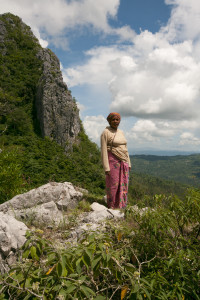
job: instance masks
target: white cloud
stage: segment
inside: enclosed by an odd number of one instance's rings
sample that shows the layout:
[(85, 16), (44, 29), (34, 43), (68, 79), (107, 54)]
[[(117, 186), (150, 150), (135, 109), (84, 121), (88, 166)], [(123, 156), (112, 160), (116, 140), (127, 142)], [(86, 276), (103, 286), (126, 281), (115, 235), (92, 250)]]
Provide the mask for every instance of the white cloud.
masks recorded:
[[(199, 81), (200, 71), (200, 64), (194, 60), (192, 56), (188, 54), (189, 41), (178, 45), (168, 45), (164, 48), (156, 48), (149, 53), (148, 57), (144, 57), (143, 61), (132, 56), (135, 63), (134, 67), (129, 69), (117, 60), (112, 62), (113, 72), (113, 79), (110, 83), (110, 87), (113, 97), (113, 101), (111, 105), (111, 109), (120, 111), (124, 114), (122, 115), (151, 118), (170, 119), (175, 120), (180, 119), (190, 119), (197, 116), (197, 111), (200, 106), (199, 100), (200, 98)], [(116, 64), (118, 68), (114, 65)]]
[(118, 49), (114, 47), (101, 47), (95, 48), (90, 50), (85, 53), (89, 58), (86, 64), (81, 65), (71, 68), (67, 68), (64, 72), (65, 79), (69, 84), (70, 87), (83, 84), (87, 84), (95, 86), (98, 85), (107, 85), (108, 81), (112, 78), (113, 75), (110, 69), (110, 64), (115, 58), (119, 57), (120, 53)]
[(31, 29), (36, 37), (38, 38), (40, 45), (44, 48), (46, 48), (48, 45), (48, 41), (41, 38), (41, 36), (38, 28), (36, 27), (32, 27)]
[(194, 134), (190, 132), (185, 132), (181, 134), (179, 144), (182, 145), (200, 145), (200, 138), (194, 136)]
[(151, 120), (140, 120), (138, 121), (137, 121), (128, 135), (129, 139), (134, 139), (140, 141), (148, 141), (150, 142), (155, 141), (159, 141), (161, 137), (162, 138), (170, 138), (175, 134), (175, 130), (171, 127), (169, 123), (165, 122), (154, 122)]
[(100, 136), (103, 131), (108, 124), (106, 120), (102, 115), (97, 115), (99, 116), (86, 116), (83, 121), (84, 129), (85, 127), (86, 132), (91, 140), (99, 144), (100, 138)]
[(72, 30), (75, 29), (81, 30), (81, 27), (89, 27), (95, 31), (103, 32), (106, 34), (114, 34), (119, 36), (123, 40), (134, 36), (134, 32), (128, 25), (118, 29), (111, 28), (109, 24), (109, 18), (116, 18), (120, 2), (120, 0), (60, 0), (38, 0), (10, 0), (8, 1), (0, 0), (0, 13), (5, 13), (9, 12), (17, 15), (21, 17), (25, 23), (36, 29), (36, 37), (39, 31), (43, 38), (49, 41), (58, 47), (62, 47), (64, 49), (68, 49), (68, 44), (67, 33)]
[[(180, 1), (176, 0), (172, 1), (167, 0), (166, 3), (173, 5), (172, 14), (167, 26), (162, 28), (156, 35), (146, 31), (134, 36), (132, 45), (125, 46), (117, 45), (110, 47), (104, 47), (96, 48), (88, 52), (88, 59), (87, 63), (70, 69), (65, 69), (68, 76), (68, 82), (73, 85), (80, 84), (87, 84), (96, 87), (101, 84), (108, 87), (111, 93), (111, 101), (110, 110), (118, 111), (124, 116), (133, 116), (139, 119), (136, 123), (128, 136), (129, 140), (157, 142), (165, 140), (169, 142), (181, 135), (182, 131), (189, 130), (195, 136), (194, 132), (200, 125), (199, 119), (200, 101), (200, 59), (199, 55), (200, 47), (200, 26), (197, 26), (191, 21), (194, 14), (194, 21), (200, 15), (200, 5), (195, 1), (184, 0)], [(189, 17), (187, 20), (187, 8)], [(191, 33), (193, 27), (195, 27), (193, 33)], [(179, 145), (183, 145), (182, 141)]]
[(82, 114), (85, 110), (86, 109), (84, 105), (79, 102), (76, 102), (77, 106), (79, 110), (79, 114), (81, 118), (82, 116)]
[[(141, 118), (151, 118), (179, 120), (196, 118), (199, 107), (200, 91), (199, 87), (200, 69), (200, 63), (195, 60), (192, 56), (193, 47), (190, 41), (171, 46), (167, 41), (163, 47), (151, 47), (151, 51), (147, 54), (144, 54), (143, 59), (134, 54), (138, 51), (136, 46), (119, 47), (115, 46), (111, 47), (102, 47), (93, 49), (87, 52), (89, 58), (86, 64), (67, 69), (64, 72), (65, 77), (70, 86), (85, 84), (96, 86), (101, 85), (109, 88), (112, 96), (111, 110), (120, 111), (123, 115), (140, 117)], [(140, 39), (144, 40), (144, 34), (142, 34)], [(157, 43), (160, 44), (160, 38)]]
[(171, 16), (166, 27), (162, 29), (164, 33), (165, 32), (169, 40), (174, 41), (194, 40), (196, 40), (200, 38), (200, 1), (198, 0), (165, 0), (165, 3), (168, 4), (172, 5), (172, 9)]

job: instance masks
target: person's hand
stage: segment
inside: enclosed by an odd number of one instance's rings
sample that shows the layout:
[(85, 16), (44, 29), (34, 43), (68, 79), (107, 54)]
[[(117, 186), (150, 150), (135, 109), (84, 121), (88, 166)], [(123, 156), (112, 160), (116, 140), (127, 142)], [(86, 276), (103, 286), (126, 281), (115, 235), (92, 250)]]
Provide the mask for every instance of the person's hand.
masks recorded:
[(110, 175), (110, 171), (106, 171), (105, 173), (106, 175)]

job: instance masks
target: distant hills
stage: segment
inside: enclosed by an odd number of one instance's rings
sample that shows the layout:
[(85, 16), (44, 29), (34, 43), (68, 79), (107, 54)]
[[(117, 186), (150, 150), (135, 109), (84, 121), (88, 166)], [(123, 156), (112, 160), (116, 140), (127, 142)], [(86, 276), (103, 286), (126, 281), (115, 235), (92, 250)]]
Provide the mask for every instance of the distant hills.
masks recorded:
[(148, 155), (130, 155), (132, 166), (132, 172), (140, 174), (147, 174), (155, 177), (173, 181), (184, 184), (193, 186), (194, 187), (200, 188), (200, 154), (193, 154), (189, 155), (164, 156)]
[(183, 155), (200, 154), (200, 151), (189, 151), (171, 150), (162, 150), (148, 149), (138, 150), (134, 149), (133, 151), (129, 151), (131, 155), (148, 155), (165, 156), (170, 156)]

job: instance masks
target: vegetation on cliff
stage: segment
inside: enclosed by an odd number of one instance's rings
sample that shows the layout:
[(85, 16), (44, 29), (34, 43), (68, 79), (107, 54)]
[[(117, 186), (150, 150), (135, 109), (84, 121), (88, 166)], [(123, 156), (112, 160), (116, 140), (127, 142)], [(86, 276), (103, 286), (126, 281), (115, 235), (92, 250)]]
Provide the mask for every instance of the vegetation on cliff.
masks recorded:
[(63, 148), (50, 138), (42, 138), (40, 131), (39, 124), (36, 117), (36, 109), (35, 104), (37, 85), (42, 73), (42, 62), (37, 56), (38, 52), (41, 48), (37, 40), (33, 35), (29, 27), (24, 24), (19, 17), (10, 14), (0, 15), (1, 27), (1, 33), (2, 43), (0, 49), (0, 150), (0, 176), (1, 180), (0, 195), (0, 201), (1, 203), (11, 198), (17, 194), (51, 181), (69, 181), (97, 193), (104, 189), (104, 180), (99, 151), (96, 145), (90, 141), (82, 128), (77, 138), (77, 142), (74, 146), (73, 151), (66, 154)]

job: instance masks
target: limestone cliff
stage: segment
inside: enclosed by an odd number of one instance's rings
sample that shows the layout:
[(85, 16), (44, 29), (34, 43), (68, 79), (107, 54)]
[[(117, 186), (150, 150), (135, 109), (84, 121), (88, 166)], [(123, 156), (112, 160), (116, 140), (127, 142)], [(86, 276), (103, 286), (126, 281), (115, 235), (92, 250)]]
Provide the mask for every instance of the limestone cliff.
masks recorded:
[(80, 130), (80, 126), (79, 111), (75, 103), (67, 86), (63, 81), (62, 74), (60, 70), (60, 63), (58, 59), (54, 53), (49, 49), (41, 49), (38, 53), (38, 58), (42, 60), (43, 64), (43, 72), (38, 84), (36, 98), (36, 104), (37, 116), (40, 123), (41, 132), (43, 136), (47, 136), (53, 139), (67, 150), (70, 149), (74, 142), (76, 142), (77, 137)]
[(0, 16), (0, 149), (2, 149), (0, 156), (0, 203), (10, 199), (17, 193), (34, 188), (52, 181), (59, 182), (68, 181), (99, 194), (104, 189), (105, 183), (101, 161), (100, 152), (96, 144), (90, 141), (83, 128), (79, 117), (79, 112), (75, 101), (63, 80), (59, 61), (55, 54), (49, 49), (43, 49), (29, 27), (17, 16), (7, 13)]
[[(79, 116), (79, 111), (66, 85), (63, 81), (62, 74), (60, 68), (60, 62), (54, 53), (49, 49), (43, 49), (29, 27), (18, 17), (11, 14), (4, 14), (0, 16), (0, 53), (2, 62), (1, 71), (6, 73), (0, 85), (0, 92), (3, 91), (3, 95), (9, 95), (5, 101), (1, 97), (0, 101), (2, 108), (6, 107), (4, 115), (0, 123), (4, 122), (5, 118), (8, 118), (8, 114), (15, 112), (15, 116), (11, 118), (13, 122), (11, 127), (16, 129), (16, 115), (22, 114), (23, 108), (23, 116), (27, 115), (31, 116), (30, 106), (32, 101), (33, 106), (36, 111), (33, 117), (38, 119), (41, 133), (43, 137), (48, 137), (60, 144), (67, 152), (76, 141), (81, 128), (81, 124)], [(5, 124), (4, 128), (8, 128), (9, 124)], [(21, 122), (19, 116), (17, 122)], [(15, 100), (10, 101), (13, 96)], [(25, 126), (22, 124), (17, 127)], [(30, 103), (29, 108), (27, 103)]]

